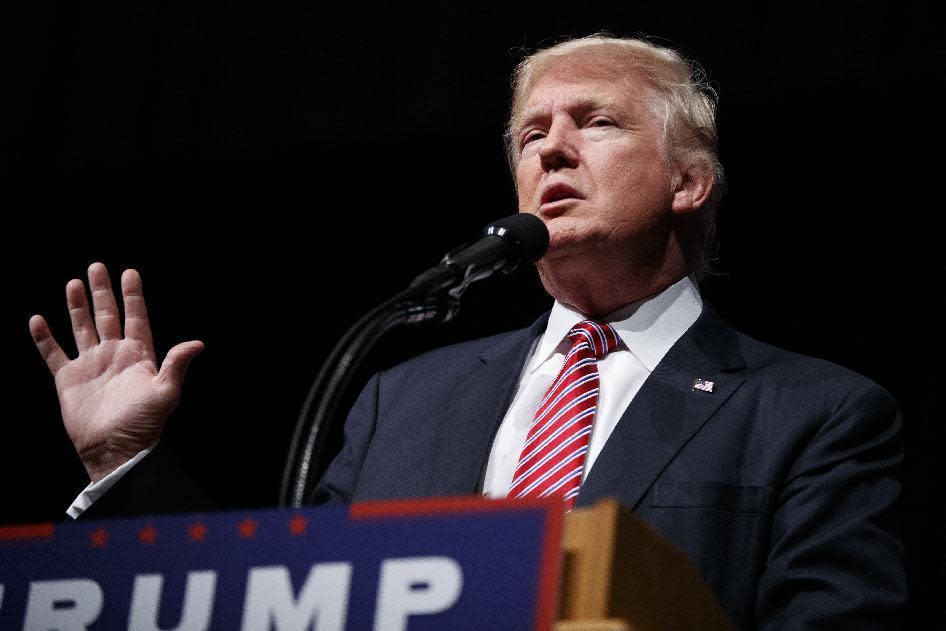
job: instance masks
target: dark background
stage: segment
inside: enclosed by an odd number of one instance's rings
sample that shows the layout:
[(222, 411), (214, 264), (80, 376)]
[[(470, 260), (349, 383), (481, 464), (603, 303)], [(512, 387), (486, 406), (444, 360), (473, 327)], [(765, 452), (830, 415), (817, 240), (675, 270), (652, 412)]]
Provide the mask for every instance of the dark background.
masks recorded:
[[(273, 505), (294, 419), (322, 359), (349, 323), (489, 222), (516, 209), (501, 148), (508, 75), (523, 50), (603, 29), (620, 35), (649, 34), (702, 62), (720, 89), (721, 156), (730, 184), (720, 212), (719, 274), (703, 284), (703, 295), (735, 326), (762, 340), (849, 366), (888, 387), (902, 404), (907, 455), (903, 504), (915, 628), (943, 616), (945, 487), (941, 473), (943, 333), (936, 298), (943, 278), (939, 214), (944, 210), (943, 38), (933, 14), (901, 3), (848, 5), (796, 2), (741, 8), (722, 2), (585, 2), (489, 3), (275, 3), (253, 8), (207, 2), (101, 5), (34, 3), (3, 20), (4, 55), (2, 145), (4, 228), (3, 391), (6, 409), (0, 441), (3, 493), (0, 522), (57, 520), (87, 479), (62, 429), (52, 382), (27, 333), (28, 317), (43, 312), (64, 345), (71, 340), (62, 287), (94, 260), (106, 261), (116, 283), (122, 268), (135, 266), (143, 276), (159, 353), (184, 339), (204, 339), (208, 349), (191, 366), (181, 406), (163, 438), (224, 507)], [(533, 273), (481, 284), (468, 292), (460, 320), (442, 328), (397, 333), (372, 356), (369, 371), (437, 345), (526, 325), (549, 305)]]

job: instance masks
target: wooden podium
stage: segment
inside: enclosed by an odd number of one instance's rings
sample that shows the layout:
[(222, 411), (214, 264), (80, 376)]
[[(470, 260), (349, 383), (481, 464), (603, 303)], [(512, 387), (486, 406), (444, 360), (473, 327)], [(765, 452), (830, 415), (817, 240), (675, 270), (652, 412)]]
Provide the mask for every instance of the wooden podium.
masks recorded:
[(727, 631), (736, 629), (703, 578), (686, 556), (671, 543), (630, 512), (622, 509), (615, 500), (603, 500), (591, 508), (574, 510), (565, 517), (563, 537), (563, 559), (559, 621), (555, 625), (555, 631), (665, 631), (676, 630)]

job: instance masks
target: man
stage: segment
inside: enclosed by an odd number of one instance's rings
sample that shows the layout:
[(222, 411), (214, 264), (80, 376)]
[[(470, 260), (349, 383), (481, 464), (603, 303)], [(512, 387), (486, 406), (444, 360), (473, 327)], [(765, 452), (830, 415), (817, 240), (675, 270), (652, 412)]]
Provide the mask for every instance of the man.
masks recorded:
[[(594, 37), (567, 42), (527, 58), (516, 71), (507, 140), (521, 211), (538, 215), (550, 230), (550, 250), (538, 265), (544, 286), (555, 299), (553, 310), (528, 329), (434, 351), (373, 377), (348, 416), (344, 446), (316, 489), (319, 502), (481, 493), (493, 496), (558, 495), (570, 507), (613, 495), (681, 547), (698, 566), (738, 626), (768, 628), (885, 628), (894, 626), (906, 600), (902, 553), (894, 524), (901, 454), (895, 403), (880, 387), (837, 366), (772, 348), (733, 331), (702, 303), (694, 281), (704, 270), (723, 176), (718, 162), (712, 94), (694, 78), (693, 68), (674, 52), (642, 41)], [(188, 362), (202, 348), (198, 341), (175, 346), (157, 371), (138, 274), (127, 270), (121, 279), (127, 319), (123, 339), (105, 268), (97, 263), (89, 271), (95, 315), (94, 329), (80, 281), (67, 285), (67, 297), (80, 356), (69, 362), (39, 315), (30, 320), (32, 334), (56, 379), (65, 425), (94, 483), (70, 510), (75, 515), (90, 505), (99, 515), (155, 509), (155, 502), (183, 508), (199, 507), (200, 498), (160, 492), (176, 474), (160, 447), (149, 453), (177, 400)]]

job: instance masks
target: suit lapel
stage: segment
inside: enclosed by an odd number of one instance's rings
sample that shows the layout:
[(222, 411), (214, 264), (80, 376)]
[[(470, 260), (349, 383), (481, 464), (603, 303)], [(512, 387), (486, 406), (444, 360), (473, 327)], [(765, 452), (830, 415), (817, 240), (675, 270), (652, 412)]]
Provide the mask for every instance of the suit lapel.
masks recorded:
[(514, 332), (500, 339), (497, 344), (474, 358), (474, 365), (466, 379), (457, 384), (435, 438), (432, 466), (427, 495), (434, 496), (476, 493), (491, 449), (494, 436), (515, 394), (521, 372), (535, 339), (544, 329), (549, 315), (545, 314), (529, 328)]
[[(634, 508), (673, 458), (741, 384), (744, 378), (738, 373), (744, 366), (735, 332), (721, 321), (714, 311), (706, 305), (699, 319), (674, 345), (645, 382), (619, 421), (588, 474), (576, 502), (576, 506), (589, 505), (601, 497), (616, 496), (622, 505)], [(713, 381), (712, 392), (699, 391), (693, 387), (697, 377)]]

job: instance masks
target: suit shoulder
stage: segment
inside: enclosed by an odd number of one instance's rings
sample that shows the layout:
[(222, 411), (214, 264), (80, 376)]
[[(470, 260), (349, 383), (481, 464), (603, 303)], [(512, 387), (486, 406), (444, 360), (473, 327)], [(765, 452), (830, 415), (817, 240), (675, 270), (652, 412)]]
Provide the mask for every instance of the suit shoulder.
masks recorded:
[(467, 370), (469, 366), (478, 364), (481, 357), (491, 353), (500, 348), (505, 348), (528, 343), (533, 337), (533, 327), (505, 332), (481, 338), (460, 342), (430, 350), (383, 371), (383, 376), (389, 380), (412, 376), (420, 372), (426, 375), (449, 374)]

